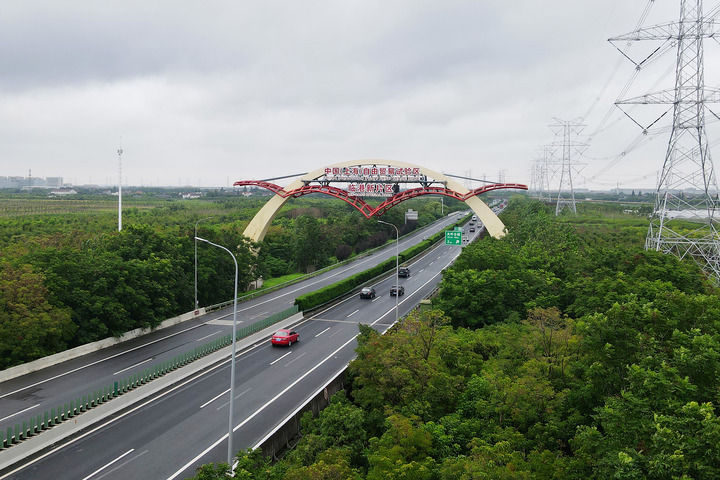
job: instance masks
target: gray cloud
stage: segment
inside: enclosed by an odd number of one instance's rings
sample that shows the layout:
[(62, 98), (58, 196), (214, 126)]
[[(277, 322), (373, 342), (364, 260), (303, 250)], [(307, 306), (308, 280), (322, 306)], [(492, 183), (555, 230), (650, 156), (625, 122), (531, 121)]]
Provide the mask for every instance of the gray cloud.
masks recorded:
[[(60, 175), (78, 183), (111, 181), (115, 174), (115, 150), (122, 136), (126, 177), (130, 183), (223, 185), (239, 178), (262, 178), (313, 169), (326, 164), (357, 158), (389, 158), (421, 163), (438, 170), (496, 177), (499, 169), (505, 169), (507, 181), (529, 182), (530, 165), (542, 144), (553, 140), (547, 125), (556, 117), (570, 119), (584, 114), (595, 104), (586, 120), (588, 131), (596, 128), (633, 70), (628, 61), (616, 68), (620, 55), (606, 41), (607, 37), (632, 30), (643, 5), (621, 0), (488, 1), (396, 2), (367, 1), (251, 2), (41, 1), (11, 0), (3, 5), (0, 26), (0, 160), (4, 174)], [(613, 127), (597, 135), (587, 155), (597, 158), (618, 154), (639, 131), (618, 112), (612, 112)], [(644, 175), (661, 167), (657, 152), (628, 159), (621, 172), (610, 172), (602, 182), (622, 174)], [(647, 24), (675, 18), (678, 8), (676, 2), (656, 2)], [(649, 73), (638, 82), (638, 90), (654, 85)], [(585, 169), (600, 170), (602, 161), (594, 160)], [(673, 62), (666, 58), (659, 75)], [(646, 143), (662, 147), (663, 139)]]

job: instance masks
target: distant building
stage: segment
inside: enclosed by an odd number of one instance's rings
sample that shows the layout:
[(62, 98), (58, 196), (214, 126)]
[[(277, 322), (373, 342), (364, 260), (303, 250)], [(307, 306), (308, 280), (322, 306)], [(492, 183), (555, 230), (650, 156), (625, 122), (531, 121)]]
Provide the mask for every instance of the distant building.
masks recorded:
[(58, 188), (63, 186), (63, 177), (47, 177), (46, 176), (45, 181), (46, 186)]
[(21, 188), (26, 185), (27, 181), (26, 177), (22, 177), (2, 176), (0, 179), (0, 188), (5, 188), (16, 189)]
[(66, 188), (62, 188), (51, 190), (48, 195), (50, 196), (57, 196), (76, 195), (77, 191), (72, 188), (68, 187), (64, 187)]
[(0, 188), (11, 189), (15, 189), (58, 188), (64, 186), (63, 177), (46, 177), (48, 178), (34, 177), (8, 176), (0, 176)]
[(183, 199), (195, 199), (203, 197), (202, 193), (198, 192), (188, 192), (186, 193), (182, 193), (180, 194)]

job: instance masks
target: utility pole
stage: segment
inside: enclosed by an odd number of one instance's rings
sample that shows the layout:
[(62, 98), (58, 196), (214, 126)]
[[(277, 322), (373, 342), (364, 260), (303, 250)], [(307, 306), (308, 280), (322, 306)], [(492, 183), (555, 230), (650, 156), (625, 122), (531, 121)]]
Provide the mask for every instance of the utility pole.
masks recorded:
[[(678, 21), (638, 29), (630, 33), (609, 39), (614, 46), (640, 70), (645, 63), (672, 49), (676, 50), (675, 83), (674, 88), (616, 101), (616, 105), (645, 132), (666, 114), (644, 127), (623, 109), (623, 105), (644, 104), (667, 104), (673, 113), (672, 127), (660, 175), (657, 182), (654, 207), (646, 237), (645, 248), (675, 255), (680, 258), (692, 257), (710, 277), (720, 283), (720, 239), (716, 214), (718, 188), (705, 127), (706, 104), (720, 102), (720, 89), (705, 86), (704, 73), (704, 38), (716, 38), (720, 29), (715, 19), (717, 8), (707, 18), (703, 14), (702, 0), (680, 0), (680, 16)], [(662, 42), (653, 53), (637, 62), (617, 46), (640, 40), (651, 40)], [(672, 219), (677, 217), (687, 221), (678, 229)], [(698, 225), (688, 230), (687, 224)]]
[(123, 151), (121, 146), (117, 149), (118, 159), (118, 220), (118, 231), (122, 231), (122, 167), (121, 158)]

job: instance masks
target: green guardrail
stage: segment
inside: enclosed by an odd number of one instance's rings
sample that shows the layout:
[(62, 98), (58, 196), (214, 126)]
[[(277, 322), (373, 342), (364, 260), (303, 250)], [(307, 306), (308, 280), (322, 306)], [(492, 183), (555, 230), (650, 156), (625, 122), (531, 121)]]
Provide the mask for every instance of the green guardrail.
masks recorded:
[[(298, 296), (295, 301), (300, 310), (307, 311), (327, 303), (350, 292), (367, 281), (376, 277), (395, 268), (396, 264), (396, 257), (394, 256), (389, 259), (369, 269), (312, 292)], [(402, 263), (418, 255), (429, 248), (436, 243), (444, 239), (444, 230), (434, 234), (416, 245), (405, 250), (398, 255), (399, 262)], [(457, 226), (461, 226), (469, 220), (471, 216), (470, 214), (449, 227), (451, 229)]]
[[(0, 449), (7, 449), (54, 426), (139, 387), (220, 349), (232, 344), (232, 333), (216, 340), (204, 344), (182, 354), (176, 356), (171, 360), (157, 364), (145, 369), (141, 372), (116, 381), (111, 384), (82, 396), (78, 397), (40, 414), (31, 416), (28, 420), (17, 423), (12, 427), (7, 427), (4, 433), (0, 428)], [(291, 316), (299, 311), (297, 305), (283, 311), (279, 312), (251, 325), (236, 330), (236, 340), (249, 336)]]

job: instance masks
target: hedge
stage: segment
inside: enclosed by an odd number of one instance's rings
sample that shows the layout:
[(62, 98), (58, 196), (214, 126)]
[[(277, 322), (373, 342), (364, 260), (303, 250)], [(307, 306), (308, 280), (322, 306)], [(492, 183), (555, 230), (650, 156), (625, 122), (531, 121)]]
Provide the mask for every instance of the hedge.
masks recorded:
[[(299, 296), (295, 299), (295, 303), (302, 312), (324, 304), (349, 292), (371, 279), (395, 268), (396, 264), (396, 257), (394, 256), (369, 269), (351, 276), (345, 279), (312, 292)], [(417, 244), (399, 253), (399, 261), (402, 263), (414, 257), (428, 248), (444, 237), (444, 231), (440, 231)], [(460, 226), (466, 222), (470, 215), (468, 215), (450, 227)]]

